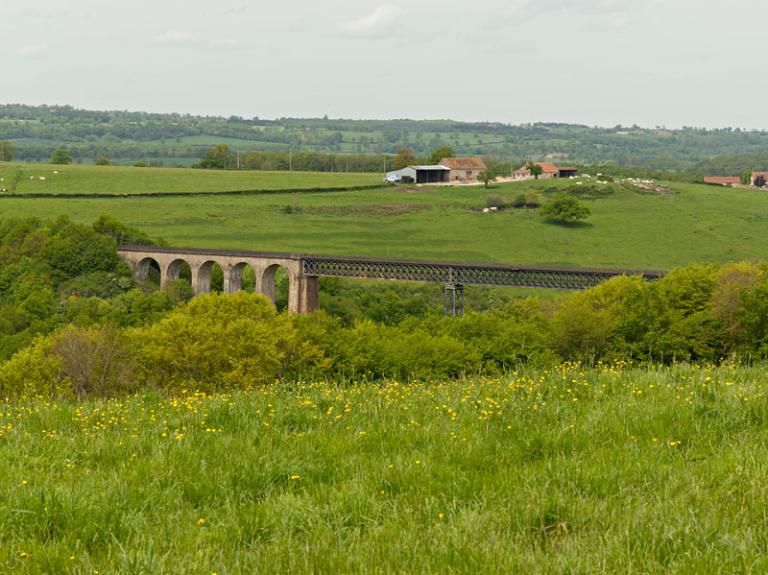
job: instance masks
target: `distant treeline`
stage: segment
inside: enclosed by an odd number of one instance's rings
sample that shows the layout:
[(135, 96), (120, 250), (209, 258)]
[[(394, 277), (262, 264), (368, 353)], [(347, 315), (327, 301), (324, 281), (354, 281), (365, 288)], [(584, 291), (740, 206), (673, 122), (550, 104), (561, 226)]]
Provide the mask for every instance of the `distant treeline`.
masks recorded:
[(196, 167), (219, 169), (241, 169), (250, 170), (332, 172), (355, 172), (382, 173), (391, 167), (393, 159), (387, 156), (362, 154), (331, 154), (305, 151), (297, 152), (274, 152), (252, 151), (242, 154), (232, 151), (228, 145), (224, 144), (209, 149), (200, 161), (195, 164)]
[[(380, 173), (409, 165), (426, 164), (434, 164), (444, 157), (451, 157), (456, 154), (452, 148), (444, 147), (433, 150), (429, 157), (416, 157), (410, 150), (402, 149), (394, 156), (380, 156), (361, 154), (328, 154), (316, 152), (272, 152), (250, 151), (244, 154), (236, 153), (226, 144), (220, 144), (209, 149), (193, 167), (208, 169), (241, 169), (248, 170), (338, 172), (361, 172)], [(508, 173), (512, 164), (499, 162), (492, 158), (488, 158), (487, 162), (494, 165), (497, 173), (501, 175)]]
[[(124, 163), (139, 161), (156, 165), (189, 164), (202, 157), (207, 149), (218, 143), (228, 143), (234, 151), (313, 152), (338, 156), (355, 155), (392, 155), (400, 148), (409, 148), (419, 157), (425, 157), (437, 147), (450, 146), (460, 155), (477, 155), (518, 162), (542, 160), (565, 164), (608, 164), (620, 167), (644, 167), (661, 171), (736, 174), (748, 169), (767, 169), (768, 132), (726, 128), (710, 130), (692, 127), (675, 130), (621, 126), (604, 128), (556, 123), (513, 125), (498, 123), (468, 123), (448, 121), (384, 120), (354, 120), (321, 118), (264, 120), (259, 118), (217, 117), (118, 111), (86, 111), (67, 106), (29, 106), (12, 104), (0, 106), (0, 140), (10, 140), (16, 145), (16, 160), (46, 162), (57, 147), (66, 146), (76, 162), (91, 162), (102, 156)], [(717, 157), (729, 157), (718, 166), (708, 162)]]

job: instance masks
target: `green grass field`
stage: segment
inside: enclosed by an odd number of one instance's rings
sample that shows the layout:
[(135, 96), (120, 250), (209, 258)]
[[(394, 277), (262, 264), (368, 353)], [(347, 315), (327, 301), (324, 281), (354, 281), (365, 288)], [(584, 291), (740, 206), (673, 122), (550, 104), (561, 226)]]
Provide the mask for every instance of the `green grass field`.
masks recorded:
[(196, 170), (181, 168), (141, 168), (118, 166), (55, 165), (37, 164), (0, 164), (0, 187), (9, 190), (3, 195), (24, 194), (96, 194), (119, 195), (175, 193), (207, 193), (252, 190), (266, 190), (342, 188), (381, 184), (382, 176), (375, 174), (318, 173)]
[(754, 368), (564, 369), (518, 374), (507, 379), (447, 383), (340, 386), (325, 384), (276, 385), (234, 395), (166, 397), (149, 394), (118, 400), (76, 403), (36, 400), (0, 405), (0, 494), (0, 565), (5, 573), (182, 573), (186, 574), (285, 573), (755, 573), (768, 571), (767, 470), (768, 452), (768, 404), (765, 370)]
[[(496, 262), (662, 270), (696, 262), (721, 262), (767, 258), (768, 250), (768, 193), (688, 184), (668, 184), (676, 193), (668, 196), (607, 186), (615, 192), (583, 201), (593, 212), (587, 223), (569, 228), (544, 222), (535, 210), (517, 209), (489, 214), (481, 213), (488, 195), (500, 195), (509, 200), (531, 187), (540, 191), (572, 183), (539, 181), (498, 185), (488, 192), (479, 187), (406, 190), (390, 187), (360, 191), (208, 197), (112, 198), (0, 198), (0, 213), (4, 217), (28, 216), (51, 217), (65, 213), (77, 221), (90, 222), (105, 213), (178, 246), (242, 249), (472, 262)], [(303, 174), (124, 168), (72, 167), (61, 173), (72, 183), (56, 188), (63, 192), (113, 190), (129, 193), (148, 191), (222, 191), (247, 187), (280, 187), (363, 184), (377, 181), (375, 175)], [(25, 191), (48, 185), (24, 180)]]

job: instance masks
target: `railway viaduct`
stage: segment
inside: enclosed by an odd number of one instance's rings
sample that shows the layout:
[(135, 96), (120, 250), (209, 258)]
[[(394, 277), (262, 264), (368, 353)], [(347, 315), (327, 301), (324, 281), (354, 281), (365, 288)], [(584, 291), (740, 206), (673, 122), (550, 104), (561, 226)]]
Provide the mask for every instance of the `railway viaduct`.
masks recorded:
[(224, 276), (224, 292), (237, 292), (243, 288), (243, 273), (249, 265), (255, 274), (255, 291), (275, 300), (275, 273), (281, 267), (286, 270), (289, 280), (288, 310), (295, 313), (309, 313), (319, 308), (319, 277), (331, 277), (424, 282), (438, 282), (445, 285), (446, 313), (455, 315), (463, 313), (463, 285), (484, 285), (575, 290), (592, 287), (609, 278), (621, 275), (639, 275), (648, 280), (659, 279), (663, 274), (658, 272), (619, 270), (575, 269), (486, 264), (457, 264), (441, 262), (371, 259), (367, 258), (335, 257), (267, 252), (219, 250), (125, 245), (118, 248), (118, 254), (131, 268), (139, 281), (147, 281), (152, 267), (159, 271), (161, 288), (178, 279), (185, 264), (189, 266), (194, 295), (205, 294), (211, 292), (211, 277), (214, 264), (220, 266)]

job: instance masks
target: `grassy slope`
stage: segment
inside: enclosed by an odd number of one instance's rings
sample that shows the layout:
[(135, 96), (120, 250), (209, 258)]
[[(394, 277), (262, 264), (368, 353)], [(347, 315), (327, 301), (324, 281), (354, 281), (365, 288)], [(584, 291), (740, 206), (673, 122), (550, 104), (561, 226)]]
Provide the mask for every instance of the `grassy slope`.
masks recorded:
[[(550, 182), (506, 184), (488, 192), (478, 188), (449, 188), (413, 193), (392, 188), (354, 192), (335, 192), (239, 197), (141, 198), (129, 199), (2, 199), (0, 209), (5, 216), (33, 215), (47, 217), (65, 213), (80, 221), (91, 221), (105, 212), (179, 246), (246, 249), (477, 262), (505, 262), (643, 269), (666, 269), (694, 262), (713, 262), (765, 258), (768, 254), (768, 193), (683, 184), (670, 184), (678, 193), (670, 196), (650, 195), (622, 190), (603, 198), (585, 201), (594, 213), (586, 225), (573, 228), (547, 224), (532, 210), (516, 210), (493, 214), (481, 214), (488, 193), (512, 198), (530, 186), (543, 190), (554, 185)], [(200, 190), (214, 177), (240, 187), (239, 177), (293, 177), (289, 174), (274, 175), (191, 172), (181, 171)], [(286, 205), (301, 208), (301, 213), (284, 213)], [(144, 170), (126, 170), (139, 176)]]
[[(83, 194), (119, 194), (185, 192), (215, 192), (249, 190), (312, 189), (366, 185), (374, 185), (381, 182), (381, 176), (374, 174), (338, 174), (326, 173), (229, 171), (199, 170), (176, 168), (139, 168), (116, 166), (62, 166), (39, 164), (0, 164), (1, 188), (11, 189), (10, 183), (15, 180), (17, 170), (22, 170), (14, 193)], [(40, 176), (46, 178), (42, 182)]]
[(38, 402), (0, 406), (0, 457), (5, 464), (0, 479), (0, 563), (7, 572), (90, 573), (419, 573), (436, 572), (567, 573), (688, 573), (765, 572), (768, 568), (767, 490), (768, 415), (764, 371), (756, 369), (674, 369), (654, 371), (556, 372), (504, 381), (338, 388), (330, 385), (275, 386), (237, 395), (169, 401), (149, 395), (118, 401), (79, 404)]

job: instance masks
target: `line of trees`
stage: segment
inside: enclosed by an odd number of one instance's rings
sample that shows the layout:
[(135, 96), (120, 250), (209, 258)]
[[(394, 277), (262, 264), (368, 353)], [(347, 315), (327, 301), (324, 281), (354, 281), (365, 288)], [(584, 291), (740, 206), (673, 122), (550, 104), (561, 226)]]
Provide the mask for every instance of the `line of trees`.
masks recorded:
[[(314, 152), (272, 152), (252, 151), (242, 154), (235, 151), (227, 144), (219, 144), (208, 149), (195, 167), (206, 169), (235, 169), (280, 171), (363, 172), (380, 173), (390, 170), (397, 170), (410, 165), (423, 164), (436, 164), (445, 158), (456, 157), (453, 148), (445, 146), (437, 147), (428, 157), (417, 157), (412, 150), (405, 148), (399, 149), (394, 156), (382, 156), (359, 154), (326, 154)], [(512, 166), (491, 158), (487, 160), (489, 167), (485, 172), (490, 182), (503, 173), (507, 173)]]
[(329, 154), (303, 151), (297, 152), (266, 152), (253, 150), (246, 153), (240, 153), (233, 150), (226, 144), (219, 144), (207, 150), (195, 167), (206, 169), (234, 169), (280, 171), (350, 172), (382, 173), (386, 170), (391, 168), (393, 160), (388, 156), (359, 154)]

